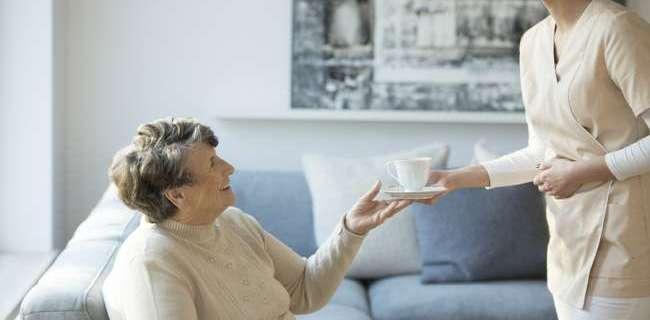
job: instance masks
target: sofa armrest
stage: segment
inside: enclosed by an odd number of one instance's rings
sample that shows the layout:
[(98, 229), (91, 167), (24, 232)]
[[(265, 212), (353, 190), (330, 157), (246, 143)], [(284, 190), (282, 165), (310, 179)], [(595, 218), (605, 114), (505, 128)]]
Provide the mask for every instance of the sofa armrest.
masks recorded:
[(140, 224), (140, 214), (127, 208), (116, 196), (115, 189), (111, 186), (86, 220), (81, 224), (68, 244), (52, 265), (43, 275), (36, 284), (27, 294), (22, 302), (20, 314), (23, 320), (39, 320), (43, 319), (54, 320), (108, 320), (101, 292), (104, 279), (110, 271), (115, 256), (121, 244), (132, 231)]

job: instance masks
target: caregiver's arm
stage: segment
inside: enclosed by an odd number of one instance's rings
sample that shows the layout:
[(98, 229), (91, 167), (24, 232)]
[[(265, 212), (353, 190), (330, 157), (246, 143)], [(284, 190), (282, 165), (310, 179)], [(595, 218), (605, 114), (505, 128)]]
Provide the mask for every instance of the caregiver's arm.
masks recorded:
[[(534, 182), (541, 191), (560, 199), (571, 197), (582, 185), (594, 182), (608, 181), (613, 179), (622, 180), (650, 172), (650, 136), (646, 136), (634, 143), (617, 151), (611, 152), (605, 155), (585, 160), (571, 162), (565, 161), (550, 163), (546, 163), (541, 167), (542, 171), (534, 178)], [(650, 111), (644, 111), (641, 116), (646, 125), (650, 128)]]
[[(631, 177), (640, 175), (645, 173), (650, 172), (650, 136), (647, 136), (642, 139), (620, 150), (609, 153), (605, 156), (606, 165), (613, 175), (618, 180), (625, 180)], [(650, 129), (650, 110), (644, 112), (641, 117)]]
[[(650, 128), (650, 116), (648, 110), (650, 106), (650, 56), (650, 25), (636, 14), (626, 12), (617, 16), (604, 43), (606, 64), (610, 77), (618, 87), (634, 114), (644, 120)], [(650, 139), (646, 137), (637, 142), (618, 151), (609, 154), (605, 156), (606, 163), (616, 179), (622, 180), (645, 173), (650, 171)]]
[(483, 162), (481, 164), (448, 171), (435, 171), (431, 173), (430, 183), (436, 183), (445, 187), (450, 190), (454, 190), (463, 188), (482, 187), (494, 188), (531, 182), (535, 175), (539, 172), (536, 166), (543, 159), (544, 153), (543, 143), (541, 142), (531, 126), (528, 126), (529, 139), (528, 140), (528, 146), (524, 148), (491, 161)]
[[(650, 172), (650, 136), (646, 136), (638, 141), (619, 150), (611, 152), (601, 157), (597, 157), (587, 160), (573, 162), (571, 170), (570, 179), (580, 184), (584, 184), (599, 181), (607, 181), (615, 179), (620, 181), (649, 172)], [(650, 129), (650, 110), (644, 112), (640, 117)], [(546, 167), (541, 168), (546, 170)]]

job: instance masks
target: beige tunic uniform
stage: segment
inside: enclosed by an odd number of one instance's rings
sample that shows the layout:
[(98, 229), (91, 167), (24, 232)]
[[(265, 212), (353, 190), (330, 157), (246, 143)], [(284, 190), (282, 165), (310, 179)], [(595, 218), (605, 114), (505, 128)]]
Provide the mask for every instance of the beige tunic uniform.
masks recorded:
[[(524, 36), (521, 43), (521, 75), (523, 96), (528, 124), (534, 135), (530, 137), (534, 144), (541, 147), (527, 150), (537, 161), (561, 158), (572, 160), (587, 160), (621, 149), (648, 135), (648, 127), (637, 117), (650, 107), (650, 26), (635, 14), (608, 0), (593, 0), (575, 26), (557, 66), (554, 57), (554, 43), (555, 21), (549, 17), (532, 28)], [(554, 296), (578, 308), (583, 308), (587, 295), (607, 297), (650, 297), (650, 173), (623, 180), (584, 185), (572, 198), (560, 200), (547, 196), (547, 218), (551, 235), (548, 250), (548, 286)], [(536, 170), (529, 170), (532, 176)]]

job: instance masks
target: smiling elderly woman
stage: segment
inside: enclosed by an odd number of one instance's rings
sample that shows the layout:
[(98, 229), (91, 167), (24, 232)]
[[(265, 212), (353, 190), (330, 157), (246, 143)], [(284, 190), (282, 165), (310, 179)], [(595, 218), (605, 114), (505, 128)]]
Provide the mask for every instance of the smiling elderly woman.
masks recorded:
[(365, 234), (411, 203), (404, 200), (387, 203), (373, 200), (381, 188), (379, 182), (342, 217), (338, 228), (312, 257), (302, 258), (263, 229), (254, 218), (234, 207), (235, 197), (228, 180), (235, 168), (216, 154), (217, 139), (210, 128), (190, 119), (166, 119), (143, 125), (139, 128), (132, 144), (116, 155), (109, 171), (110, 178), (117, 187), (119, 196), (126, 204), (144, 215), (141, 224), (122, 245), (111, 273), (106, 280), (103, 290), (107, 310), (112, 320), (137, 319), (294, 319), (294, 314), (313, 312), (325, 305), (338, 287), (361, 244)]

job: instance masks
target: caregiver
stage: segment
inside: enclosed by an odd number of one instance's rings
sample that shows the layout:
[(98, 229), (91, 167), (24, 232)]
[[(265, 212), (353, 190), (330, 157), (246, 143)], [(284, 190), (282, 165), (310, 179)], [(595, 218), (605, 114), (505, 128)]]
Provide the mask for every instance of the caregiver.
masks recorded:
[(533, 181), (546, 196), (548, 225), (550, 230), (547, 265), (548, 283), (560, 320), (575, 319), (650, 319), (650, 139), (650, 25), (638, 16), (615, 2), (608, 0), (543, 0), (551, 15), (527, 31), (522, 38), (520, 52), (521, 82), (529, 135), (528, 147), (491, 161), (455, 170), (432, 172), (430, 182), (440, 184), (451, 190), (469, 187), (499, 187), (519, 184)]

